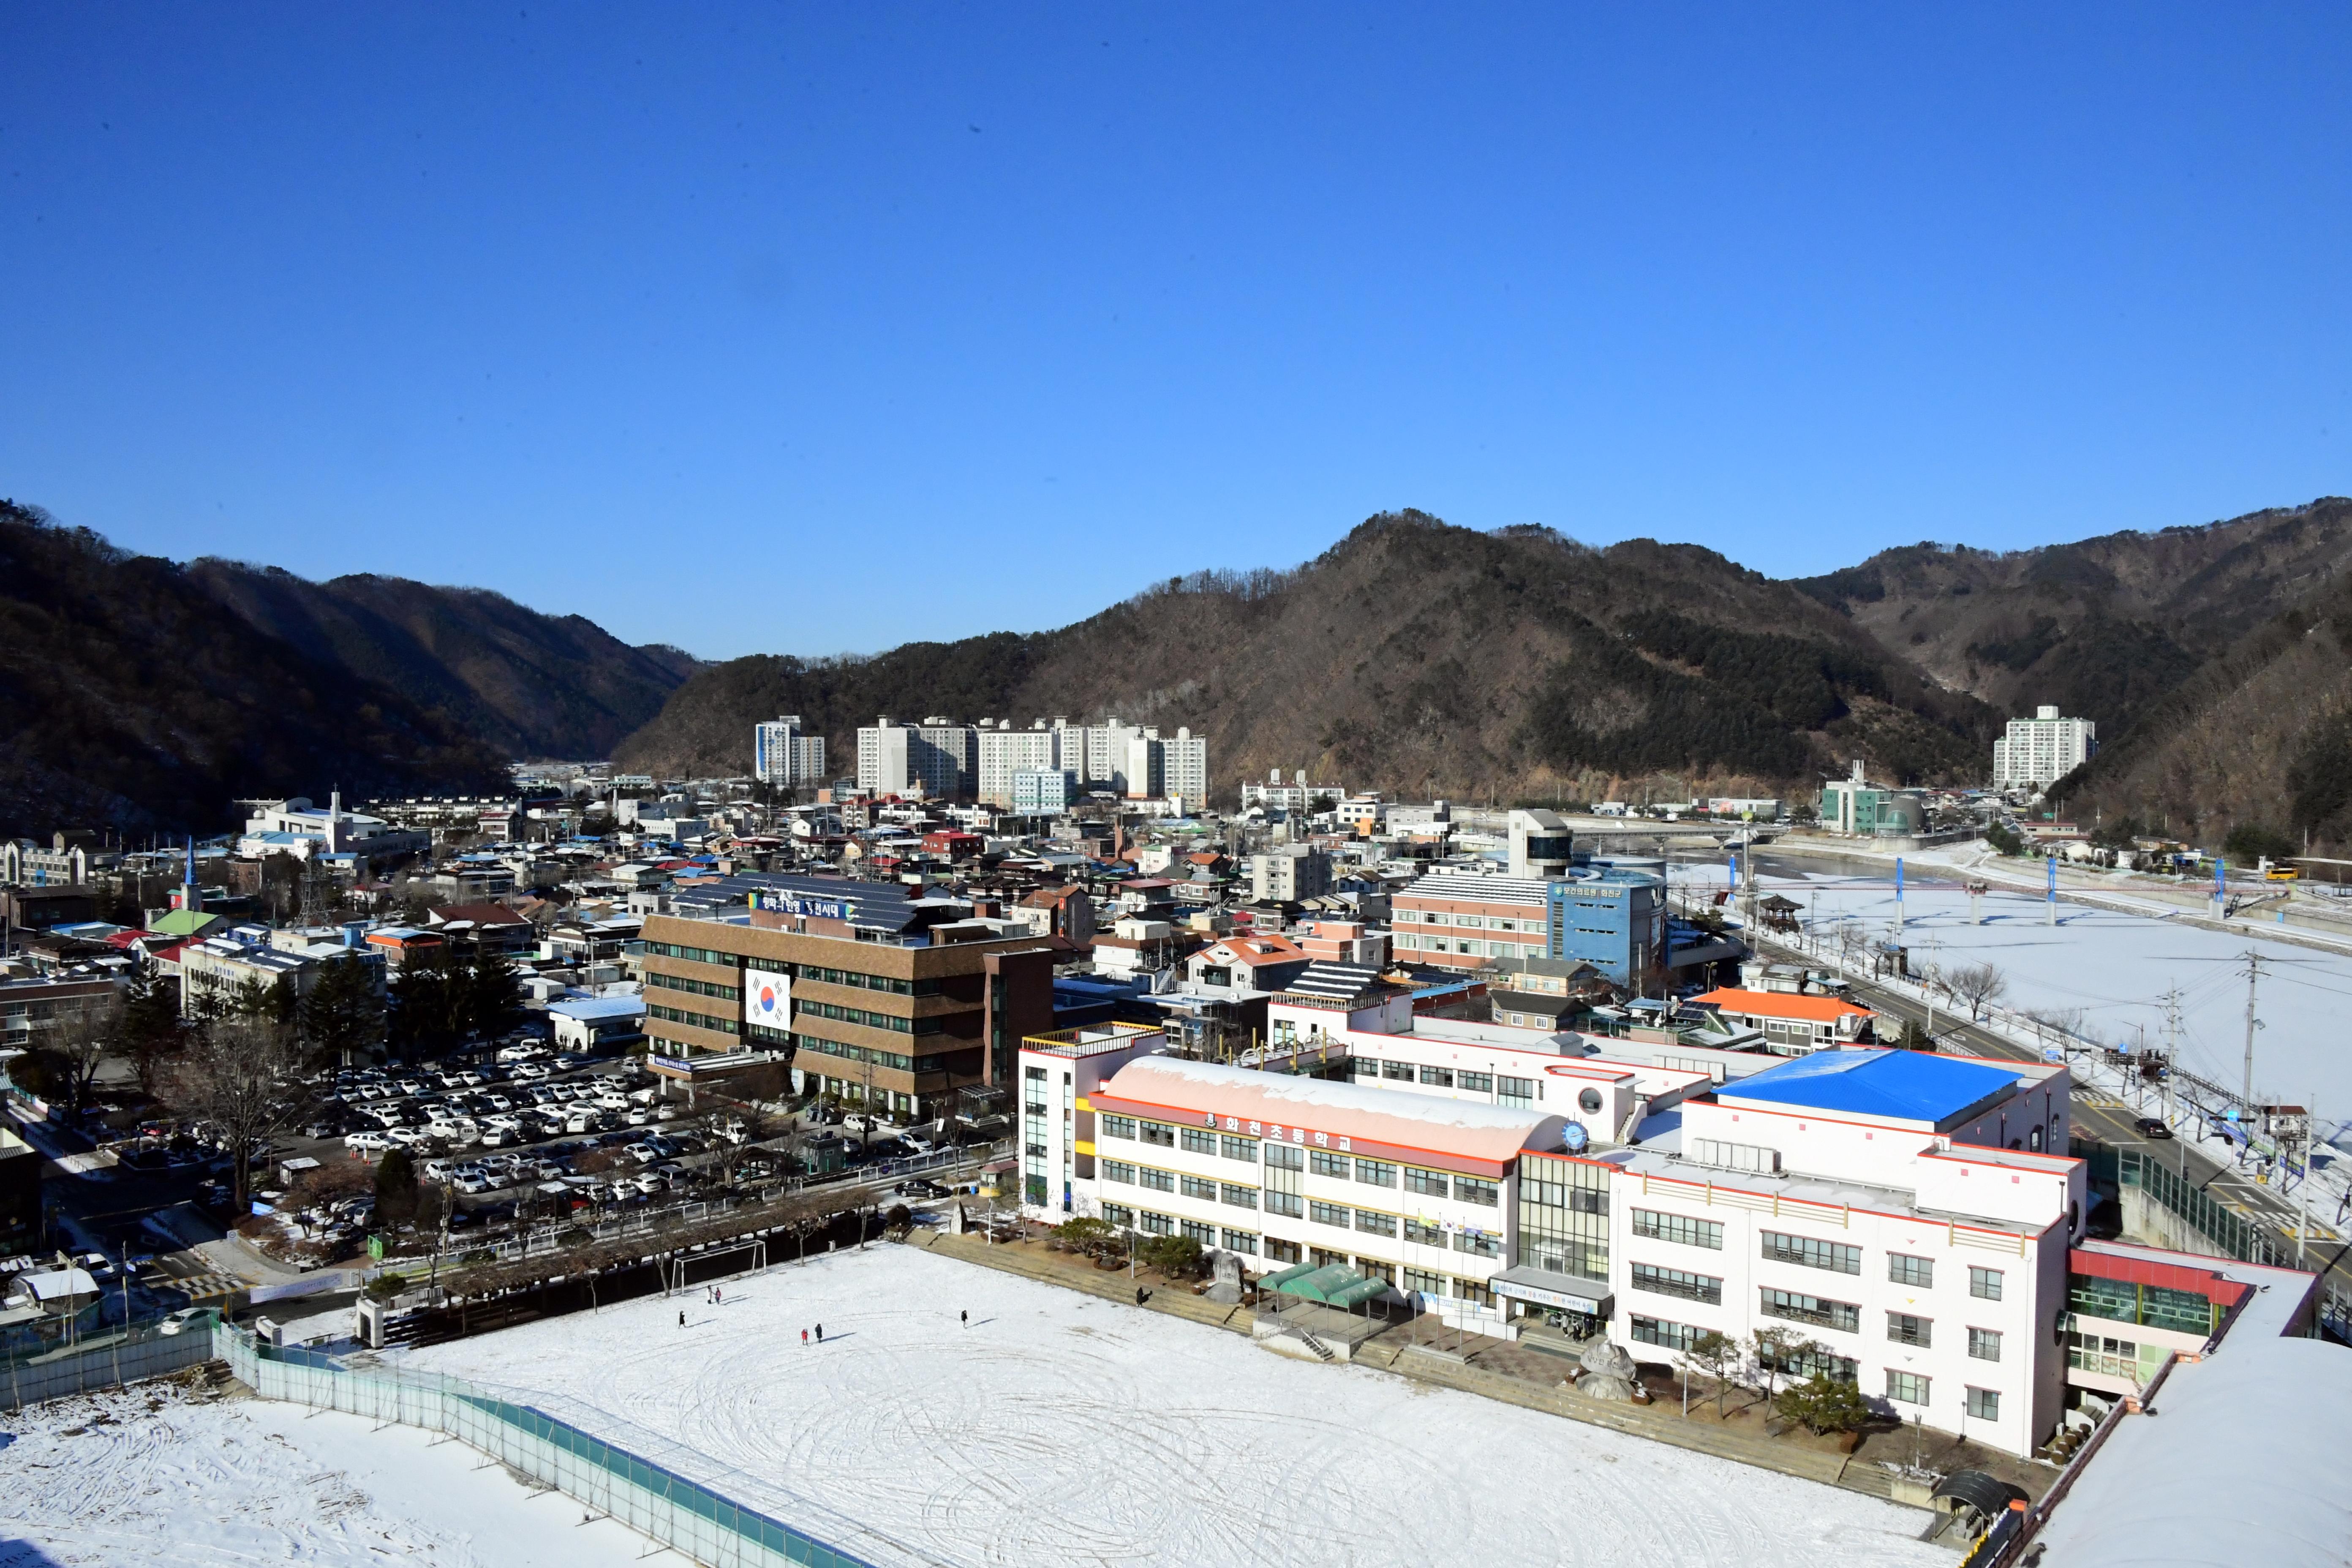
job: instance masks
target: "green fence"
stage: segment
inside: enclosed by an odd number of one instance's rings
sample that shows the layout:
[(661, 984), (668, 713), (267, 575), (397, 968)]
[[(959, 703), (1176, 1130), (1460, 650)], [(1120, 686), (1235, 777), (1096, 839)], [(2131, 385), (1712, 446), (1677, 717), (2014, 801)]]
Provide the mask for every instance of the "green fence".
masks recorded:
[[(854, 1554), (531, 1405), (499, 1397), (460, 1379), (366, 1362), (346, 1365), (344, 1357), (309, 1349), (270, 1346), (246, 1331), (224, 1325), (213, 1340), (234, 1371), (260, 1394), (444, 1433), (712, 1568), (874, 1568), (869, 1559)], [(869, 1532), (849, 1521), (839, 1521), (849, 1533)]]
[(2120, 1187), (2137, 1187), (2233, 1258), (2263, 1266), (2291, 1267), (2283, 1248), (2255, 1224), (2221, 1205), (2173, 1169), (2137, 1150), (2118, 1150), (2116, 1177)]

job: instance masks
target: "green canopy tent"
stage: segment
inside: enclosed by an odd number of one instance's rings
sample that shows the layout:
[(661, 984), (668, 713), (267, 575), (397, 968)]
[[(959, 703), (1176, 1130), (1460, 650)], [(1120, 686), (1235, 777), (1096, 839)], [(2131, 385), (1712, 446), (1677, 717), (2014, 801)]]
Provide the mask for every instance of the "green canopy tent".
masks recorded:
[(1390, 1289), (1385, 1282), (1361, 1275), (1343, 1265), (1335, 1263), (1324, 1265), (1297, 1265), (1260, 1279), (1259, 1290), (1290, 1296), (1348, 1310), (1384, 1297)]

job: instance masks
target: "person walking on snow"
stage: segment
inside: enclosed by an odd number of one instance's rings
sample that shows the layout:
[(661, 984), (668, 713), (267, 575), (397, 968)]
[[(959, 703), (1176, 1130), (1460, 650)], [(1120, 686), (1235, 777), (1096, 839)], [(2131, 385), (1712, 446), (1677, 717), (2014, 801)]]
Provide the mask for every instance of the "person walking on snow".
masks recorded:
[(807, 1348), (809, 1342), (809, 1333), (808, 1330), (804, 1329), (801, 1331), (803, 1348)]
[(815, 1334), (816, 1342), (820, 1346), (823, 1342), (823, 1332), (822, 1324), (820, 1323), (815, 1326)]
[(686, 1314), (682, 1310), (678, 1315), (678, 1325), (682, 1330), (686, 1325)]
[(960, 1312), (960, 1319), (964, 1327), (968, 1328), (969, 1324), (969, 1313), (967, 1309)]

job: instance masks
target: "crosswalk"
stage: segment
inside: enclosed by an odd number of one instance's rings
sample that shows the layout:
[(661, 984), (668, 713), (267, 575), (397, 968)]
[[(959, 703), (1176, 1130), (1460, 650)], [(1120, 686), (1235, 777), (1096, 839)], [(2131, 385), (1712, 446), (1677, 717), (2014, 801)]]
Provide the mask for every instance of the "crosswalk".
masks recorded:
[(2116, 1110), (2130, 1109), (2126, 1102), (2120, 1100), (2078, 1089), (2073, 1095), (2075, 1101), (2085, 1109)]
[(247, 1281), (225, 1273), (207, 1271), (179, 1278), (163, 1277), (152, 1278), (146, 1282), (152, 1289), (178, 1291), (186, 1294), (194, 1303), (227, 1297), (249, 1288)]

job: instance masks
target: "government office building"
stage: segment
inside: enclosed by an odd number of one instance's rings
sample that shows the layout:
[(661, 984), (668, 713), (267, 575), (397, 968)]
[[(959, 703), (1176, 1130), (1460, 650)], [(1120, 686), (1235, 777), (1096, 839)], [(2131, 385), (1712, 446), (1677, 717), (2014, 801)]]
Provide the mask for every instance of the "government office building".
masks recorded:
[(1000, 924), (971, 920), (969, 903), (927, 897), (906, 886), (833, 879), (750, 875), (696, 889), (681, 914), (648, 916), (641, 936), (650, 1068), (677, 1081), (722, 1081), (753, 1068), (785, 1066), (801, 1092), (827, 1092), (907, 1121), (956, 1113), (962, 1090), (1003, 1087), (1024, 1034), (1052, 1027), (1052, 950), (1032, 935), (1005, 936)]

